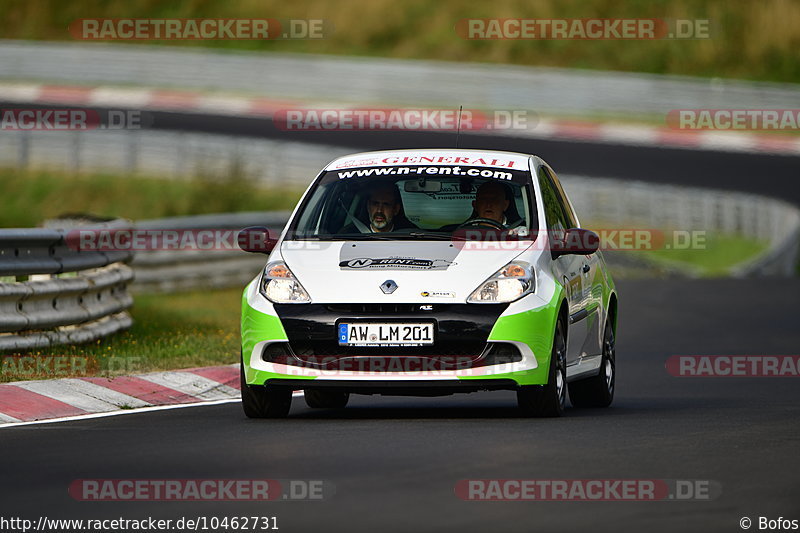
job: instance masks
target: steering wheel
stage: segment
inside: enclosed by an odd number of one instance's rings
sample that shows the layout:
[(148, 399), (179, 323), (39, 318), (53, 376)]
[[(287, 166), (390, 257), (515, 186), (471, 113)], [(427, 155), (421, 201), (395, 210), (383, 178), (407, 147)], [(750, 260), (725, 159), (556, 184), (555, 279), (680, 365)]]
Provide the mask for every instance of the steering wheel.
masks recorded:
[(482, 225), (483, 226), (489, 226), (495, 229), (502, 231), (506, 229), (506, 228), (502, 223), (490, 218), (473, 218), (459, 225), (457, 229), (465, 228), (466, 227)]

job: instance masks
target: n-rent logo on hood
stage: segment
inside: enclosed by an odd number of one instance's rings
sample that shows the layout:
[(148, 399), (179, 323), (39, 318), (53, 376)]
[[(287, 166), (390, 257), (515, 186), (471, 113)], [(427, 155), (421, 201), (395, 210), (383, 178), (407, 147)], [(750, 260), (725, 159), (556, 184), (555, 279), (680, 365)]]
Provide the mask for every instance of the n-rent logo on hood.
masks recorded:
[(374, 258), (366, 258), (362, 257), (339, 261), (339, 267), (342, 269), (384, 269), (407, 270), (445, 270), (454, 262), (443, 259), (423, 259), (404, 257)]

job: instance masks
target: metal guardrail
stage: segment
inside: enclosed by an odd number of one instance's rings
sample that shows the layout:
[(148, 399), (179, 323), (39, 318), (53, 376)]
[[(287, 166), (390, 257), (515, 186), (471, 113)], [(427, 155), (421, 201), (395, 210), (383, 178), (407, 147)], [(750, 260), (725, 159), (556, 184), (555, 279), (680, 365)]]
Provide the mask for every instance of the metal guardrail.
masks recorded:
[[(67, 229), (4, 229), (0, 230), (0, 350), (29, 350), (59, 344), (87, 342), (130, 327), (132, 320), (127, 310), (134, 303), (126, 288), (133, 281), (133, 270), (125, 264), (133, 257), (129, 252), (99, 252), (74, 250), (67, 245)], [(108, 228), (124, 227), (122, 221), (103, 225)]]
[(179, 177), (199, 176), (217, 178), (226, 177), (233, 171), (257, 180), (265, 184), (306, 186), (325, 164), (337, 157), (354, 152), (352, 147), (324, 146), (301, 142), (291, 142), (223, 135), (145, 130), (111, 130), (40, 132), (0, 130), (0, 166), (33, 169), (66, 169), (77, 172), (106, 172), (148, 176)]
[[(132, 289), (138, 292), (172, 292), (200, 288), (218, 288), (244, 285), (252, 279), (265, 264), (266, 256), (247, 253), (237, 249), (204, 251), (194, 250), (169, 251), (165, 250), (137, 252), (132, 264), (137, 277)], [(236, 235), (243, 227), (260, 225), (276, 229), (281, 229), (289, 217), (289, 212), (245, 212), (231, 214), (168, 218), (138, 222), (135, 228), (145, 230), (200, 230), (204, 229), (233, 230), (232, 242), (236, 242)]]
[[(794, 276), (798, 258), (798, 245), (800, 241), (800, 210), (795, 205), (771, 198), (739, 192), (625, 181), (616, 179), (572, 176), (561, 176), (564, 187), (582, 220), (592, 226), (604, 228), (635, 228), (639, 229), (705, 231), (711, 234), (740, 236), (766, 243), (768, 248), (756, 257), (739, 262), (729, 269), (730, 276), (737, 277), (778, 276)], [(635, 258), (637, 251), (616, 253), (627, 254)]]
[(294, 100), (347, 103), (365, 106), (378, 104), (496, 109), (514, 109), (570, 115), (663, 115), (670, 110), (688, 108), (795, 108), (800, 87), (796, 85), (569, 69), (391, 59), (249, 52), (93, 43), (43, 42), (0, 40), (0, 77), (10, 80), (166, 87), (244, 93)]

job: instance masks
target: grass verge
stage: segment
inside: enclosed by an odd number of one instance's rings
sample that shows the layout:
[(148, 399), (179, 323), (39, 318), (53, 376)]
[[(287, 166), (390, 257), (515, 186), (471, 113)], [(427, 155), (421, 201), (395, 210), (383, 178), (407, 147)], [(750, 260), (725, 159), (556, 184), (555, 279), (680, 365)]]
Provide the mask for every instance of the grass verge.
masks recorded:
[(196, 177), (188, 179), (169, 179), (98, 174), (74, 174), (44, 171), (22, 171), (15, 169), (0, 169), (0, 181), (3, 185), (3, 198), (0, 213), (0, 227), (35, 227), (46, 219), (69, 213), (79, 213), (110, 217), (119, 217), (137, 220), (166, 217), (241, 211), (262, 211), (292, 209), (302, 193), (300, 189), (288, 187), (265, 189), (252, 179), (239, 175), (231, 175), (223, 179)]
[(241, 299), (241, 288), (210, 291), (202, 291), (172, 294), (137, 294), (132, 314), (135, 323), (130, 330), (89, 344), (53, 347), (23, 354), (34, 358), (25, 360), (17, 355), (0, 355), (2, 362), (0, 382), (98, 375), (104, 376), (125, 375), (155, 371), (236, 363), (239, 359), (239, 323)]
[(766, 250), (768, 244), (762, 241), (735, 235), (721, 235), (709, 234), (704, 249), (663, 249), (640, 252), (643, 259), (654, 264), (694, 274), (700, 277), (723, 277), (728, 275), (731, 267), (751, 259)]

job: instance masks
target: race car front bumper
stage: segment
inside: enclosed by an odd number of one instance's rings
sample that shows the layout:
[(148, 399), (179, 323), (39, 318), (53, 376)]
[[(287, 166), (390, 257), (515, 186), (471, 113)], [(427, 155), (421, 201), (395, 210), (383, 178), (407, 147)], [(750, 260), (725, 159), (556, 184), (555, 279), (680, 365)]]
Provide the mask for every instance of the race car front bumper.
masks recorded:
[[(295, 389), (331, 387), (371, 394), (375, 393), (424, 395), (459, 391), (511, 389), (521, 385), (546, 384), (557, 308), (533, 294), (511, 304), (409, 304), (386, 306), (375, 304), (272, 304), (250, 287), (244, 291), (242, 305), (242, 353), (247, 384), (291, 386)], [(436, 341), (432, 346), (370, 348), (339, 346), (336, 335), (336, 325), (341, 321), (433, 321), (436, 326)]]

